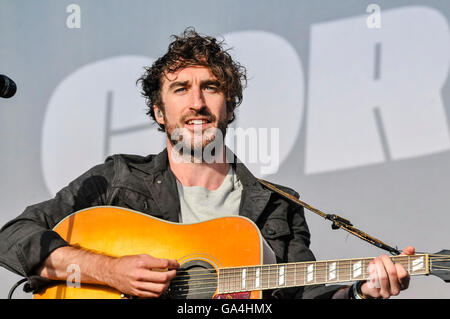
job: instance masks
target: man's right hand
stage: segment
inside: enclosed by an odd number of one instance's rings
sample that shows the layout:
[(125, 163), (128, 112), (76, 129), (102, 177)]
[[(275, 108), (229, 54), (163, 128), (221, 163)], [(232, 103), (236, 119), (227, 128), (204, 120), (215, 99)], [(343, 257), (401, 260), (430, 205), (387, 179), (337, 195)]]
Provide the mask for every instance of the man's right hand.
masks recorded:
[(176, 260), (155, 258), (149, 255), (132, 255), (130, 256), (125, 256), (114, 259), (108, 272), (108, 276), (105, 281), (110, 286), (125, 294), (131, 295), (143, 298), (157, 298), (167, 289), (171, 280), (176, 276), (176, 269), (180, 266)]
[(67, 272), (68, 266), (76, 264), (81, 271), (80, 277), (81, 283), (85, 283), (107, 285), (120, 291), (121, 293), (145, 298), (155, 298), (160, 296), (169, 285), (171, 280), (175, 277), (176, 271), (180, 266), (176, 260), (170, 259), (162, 259), (146, 255), (134, 255), (119, 257), (113, 257), (95, 253), (75, 247), (67, 246), (55, 249), (46, 259), (37, 272), (40, 276), (55, 280), (66, 280), (69, 273)]

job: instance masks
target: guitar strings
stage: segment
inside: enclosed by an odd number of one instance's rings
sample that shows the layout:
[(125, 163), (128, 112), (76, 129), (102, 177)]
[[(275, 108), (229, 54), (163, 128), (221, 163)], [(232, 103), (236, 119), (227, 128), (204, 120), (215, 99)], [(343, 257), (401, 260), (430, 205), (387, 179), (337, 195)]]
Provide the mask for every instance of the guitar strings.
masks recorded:
[[(180, 274), (189, 273), (185, 275), (174, 277), (172, 288), (178, 289), (189, 288), (187, 292), (182, 290), (175, 295), (178, 297), (199, 295), (207, 293), (213, 295), (218, 288), (218, 282), (217, 284), (218, 275), (210, 269), (199, 269), (201, 270), (191, 270), (191, 274), (193, 271), (197, 274), (192, 275), (187, 271), (181, 271)], [(232, 269), (239, 269), (242, 267), (229, 268), (225, 268), (229, 273), (223, 288), (225, 288), (223, 294), (228, 293), (248, 292), (254, 290), (263, 290), (268, 289), (271, 282), (276, 283), (279, 279), (279, 274), (270, 273), (271, 269), (268, 267), (264, 269), (263, 266), (251, 266), (251, 268), (256, 268), (261, 267), (260, 277), (266, 277), (267, 283), (267, 287), (254, 287), (242, 288), (244, 287), (237, 288), (242, 282), (242, 273), (234, 274)], [(324, 281), (329, 277), (325, 274), (317, 274), (320, 270), (324, 271), (327, 267), (323, 264), (320, 265), (316, 264), (315, 271), (316, 273), (313, 284)], [(430, 255), (430, 262), (441, 262), (450, 261), (450, 256), (434, 254)], [(296, 276), (306, 276), (307, 272), (304, 268), (296, 270)], [(433, 265), (434, 270), (448, 270), (450, 267), (437, 265)], [(256, 274), (249, 272), (246, 280), (256, 280)], [(353, 269), (352, 265), (348, 265), (344, 267), (336, 267), (336, 270), (344, 270)], [(277, 287), (290, 287), (286, 284), (284, 285), (277, 285)], [(293, 274), (284, 273), (285, 278)], [(280, 264), (275, 264), (274, 268), (280, 267)], [(190, 279), (181, 279), (184, 277), (192, 278)], [(350, 278), (346, 281), (355, 281)], [(308, 284), (303, 283), (303, 286), (307, 286)], [(227, 291), (227, 288), (234, 288)], [(234, 287), (228, 286), (239, 285)], [(344, 280), (339, 281), (344, 283)], [(406, 267), (409, 265), (402, 265)]]
[[(182, 275), (175, 277), (172, 281), (172, 287), (178, 288), (191, 287), (188, 294), (193, 294), (192, 292), (194, 291), (217, 288), (218, 274), (210, 269), (199, 269), (201, 270), (182, 271), (179, 273), (187, 273), (187, 275)], [(268, 268), (269, 265), (261, 265), (259, 266), (251, 266), (246, 268), (255, 268), (262, 267), (261, 272), (259, 276), (264, 278), (268, 285), (272, 282), (277, 282), (280, 277), (279, 273), (270, 273), (271, 269)], [(222, 271), (226, 269), (229, 273), (224, 284), (225, 287), (232, 285), (240, 284), (242, 279), (242, 273), (235, 273), (231, 274), (231, 269), (240, 269), (243, 267), (231, 267), (229, 268), (222, 268)], [(316, 264), (314, 284), (325, 281), (326, 283), (327, 274), (316, 274), (320, 271), (324, 271), (327, 267), (323, 264), (320, 265)], [(450, 256), (434, 254), (430, 256), (430, 261), (440, 262), (439, 261), (450, 261)], [(309, 273), (304, 269), (297, 269), (295, 276), (305, 276)], [(256, 280), (257, 276), (249, 271), (246, 281), (249, 280)], [(450, 269), (450, 267), (435, 265), (432, 268), (440, 268), (436, 270), (445, 270)], [(337, 267), (336, 270), (344, 270), (353, 269), (352, 265), (344, 267)], [(204, 286), (205, 281), (213, 281), (214, 286)], [(340, 280), (340, 282), (357, 280), (357, 278), (350, 278), (347, 280)], [(284, 277), (291, 276), (294, 274), (284, 273)], [(274, 264), (273, 267), (278, 267), (283, 264)], [(401, 256), (405, 259), (410, 256)], [(196, 272), (196, 274), (191, 274), (192, 272)], [(328, 282), (333, 282), (333, 280), (329, 280)], [(181, 279), (183, 278), (191, 278), (189, 279)], [(288, 269), (291, 271), (294, 269)], [(281, 287), (282, 285), (276, 285)], [(205, 283), (210, 284), (210, 282)]]
[(450, 270), (450, 266), (438, 265), (436, 265), (436, 261), (437, 263), (442, 262), (447, 262), (450, 260), (450, 256), (441, 254), (430, 254), (430, 261), (431, 267), (433, 270), (434, 271), (446, 271)]
[[(172, 281), (172, 287), (177, 288), (191, 287), (195, 289), (200, 288), (206, 283), (208, 284), (213, 283), (216, 288), (218, 285), (217, 277), (215, 275), (214, 277), (197, 279), (185, 280), (180, 280), (176, 278)], [(327, 280), (328, 275), (316, 275), (314, 279), (310, 284), (328, 283), (337, 282), (342, 282), (360, 280), (365, 280), (369, 278), (351, 278), (353, 277), (345, 278), (340, 278), (336, 280)], [(241, 287), (242, 282), (240, 276), (233, 276), (228, 278), (228, 281), (223, 284), (224, 288), (228, 288), (230, 286)], [(265, 278), (264, 282), (267, 282), (267, 286), (276, 287), (289, 287), (285, 284), (277, 285), (276, 284), (279, 280), (279, 276), (271, 274), (268, 278)], [(255, 280), (256, 282), (256, 277), (251, 276), (245, 280), (247, 281), (250, 287)], [(294, 279), (294, 286), (298, 286), (299, 280)], [(303, 281), (301, 284), (304, 285), (309, 285)], [(447, 268), (437, 269), (438, 270), (446, 270)]]
[[(171, 281), (171, 286), (179, 288), (182, 287), (188, 287), (194, 285), (201, 285), (205, 283), (213, 283), (218, 285), (217, 277), (212, 277), (208, 278), (186, 280), (179, 280), (176, 278)], [(340, 282), (360, 280), (365, 279), (369, 279), (364, 277), (361, 278), (352, 278), (352, 277), (336, 279), (337, 280), (328, 280), (328, 275), (322, 275), (314, 277), (313, 284), (325, 283)], [(266, 282), (268, 286), (277, 286), (284, 287), (284, 284), (276, 285), (279, 281), (279, 275), (270, 275), (263, 280), (260, 279), (260, 282)], [(233, 277), (229, 277), (226, 282), (223, 282), (222, 286), (241, 286), (242, 282), (241, 278), (238, 275)], [(256, 281), (257, 277), (251, 277), (246, 278), (246, 282), (250, 287)], [(296, 284), (300, 284), (304, 285), (306, 281), (299, 279), (295, 281), (295, 277), (294, 280), (285, 280), (285, 282), (293, 282)]]
[[(297, 263), (290, 263), (266, 265), (239, 266), (237, 267), (228, 267), (220, 268), (221, 271), (226, 271), (230, 272), (237, 269), (238, 270), (245, 268), (251, 271), (252, 269), (261, 268), (262, 271), (265, 271), (272, 267), (277, 268), (282, 267), (293, 268), (291, 267), (305, 266), (306, 268), (308, 262), (301, 262)], [(430, 261), (441, 262), (450, 261), (450, 256), (444, 255), (430, 254)], [(177, 273), (211, 273), (215, 272), (215, 269), (194, 269), (188, 271), (186, 270), (180, 271)], [(327, 263), (335, 262), (333, 261), (320, 261), (316, 262), (313, 262), (309, 265), (314, 264), (317, 268), (322, 267), (328, 267)], [(349, 265), (345, 265), (344, 263), (348, 263), (351, 261), (355, 261), (358, 259), (352, 259), (354, 260), (340, 261), (340, 265), (335, 268), (344, 269), (345, 266), (351, 268), (353, 264)], [(409, 266), (404, 264), (410, 262), (407, 260), (394, 260), (394, 262), (402, 264), (404, 266)], [(394, 256), (394, 258), (399, 258), (406, 259), (412, 256)], [(368, 258), (363, 260), (365, 264)], [(438, 255), (440, 257), (434, 257)]]
[[(193, 276), (189, 279), (181, 279), (184, 277), (190, 277), (186, 276), (175, 277), (172, 281), (172, 286), (177, 287), (181, 287), (199, 283), (201, 284), (208, 280), (216, 282), (218, 281), (218, 275), (203, 275), (199, 276)], [(321, 270), (316, 270), (316, 274), (314, 277), (314, 283), (331, 282), (335, 282), (352, 281), (360, 279), (360, 278), (349, 277), (349, 278), (344, 277), (338, 278), (336, 276), (336, 280), (327, 280), (330, 274), (317, 273)], [(279, 282), (281, 276), (277, 273), (264, 273), (259, 275), (259, 280), (262, 281), (267, 282), (268, 286), (270, 284)], [(231, 285), (242, 284), (242, 278), (241, 274), (233, 274), (221, 279), (226, 281), (222, 282), (224, 286)], [(284, 280), (287, 281), (301, 282), (301, 279), (297, 279), (298, 277), (302, 278), (306, 278), (308, 272), (301, 271), (296, 274), (292, 273), (291, 274), (287, 273), (284, 274)], [(245, 280), (245, 282), (249, 284), (257, 280), (257, 276), (254, 274), (248, 274)], [(363, 275), (368, 273), (365, 272), (360, 274)]]
[[(255, 275), (257, 268), (260, 268), (260, 274), (263, 273), (277, 272), (272, 275), (279, 275), (279, 268), (284, 266), (280, 265), (275, 264), (272, 270), (272, 265), (270, 268), (266, 265), (253, 266), (243, 267), (239, 267), (223, 268), (219, 269), (219, 276), (221, 275), (229, 277), (237, 276), (241, 277), (242, 275), (241, 269), (247, 269), (247, 275)], [(191, 277), (199, 277), (211, 275), (211, 276), (216, 277), (218, 276), (216, 271), (211, 269), (201, 269), (197, 270), (193, 270), (187, 271), (188, 270), (177, 271), (176, 278)], [(301, 273), (308, 273), (307, 265), (298, 265), (297, 267), (294, 265), (285, 266), (285, 275), (290, 274), (294, 272)], [(333, 270), (338, 271), (354, 270), (353, 265), (340, 265)], [(328, 268), (328, 265), (320, 264), (322, 265), (315, 264), (315, 272), (324, 271)], [(407, 267), (409, 265), (401, 263), (400, 264)], [(361, 265), (361, 268), (365, 266), (368, 265)]]
[[(203, 286), (199, 282), (196, 286), (186, 285), (178, 285), (177, 288), (182, 287), (191, 287), (187, 292), (181, 290), (182, 294), (177, 294), (177, 296), (181, 296), (196, 295), (207, 293), (214, 294), (217, 288), (217, 285), (210, 286), (204, 285)], [(218, 294), (223, 294), (244, 292), (248, 292), (256, 290), (262, 290), (271, 289), (275, 287), (269, 287), (270, 279), (268, 282), (268, 286), (252, 287), (241, 288), (233, 287), (233, 289), (224, 289), (225, 291)], [(327, 276), (317, 276), (314, 281), (315, 282), (309, 283), (303, 283), (302, 286), (314, 285), (322, 282)], [(290, 284), (281, 285), (277, 285), (277, 287), (281, 287), (285, 288), (298, 286), (294, 283), (294, 285)], [(347, 280), (343, 280), (340, 282), (348, 282), (355, 281), (355, 279), (349, 279)], [(232, 282), (229, 284), (236, 284), (236, 282)]]
[[(217, 284), (212, 285), (214, 286), (205, 285), (204, 280), (203, 282), (197, 283), (190, 285), (175, 285), (176, 288), (185, 288), (183, 287), (191, 288), (186, 292), (180, 291), (184, 294), (177, 294), (177, 296), (184, 296), (198, 294), (202, 294), (207, 292), (214, 293), (218, 287), (217, 288)], [(254, 287), (250, 286), (245, 288), (230, 287), (231, 289), (227, 290), (228, 287), (223, 287), (226, 292), (221, 292), (221, 294), (231, 293), (246, 292), (256, 290), (262, 290), (271, 289), (275, 287), (269, 287), (270, 278), (266, 286)], [(326, 276), (317, 276), (314, 281), (315, 282), (309, 283), (303, 283), (302, 286), (314, 285), (315, 284), (322, 283), (322, 280), (325, 280)], [(294, 284), (277, 285), (277, 287), (296, 287), (297, 285), (294, 281)], [(347, 280), (343, 280), (340, 282), (350, 282), (356, 280), (350, 278)], [(239, 281), (235, 282), (229, 282), (227, 286), (239, 283)], [(215, 282), (216, 276), (214, 279), (214, 284)], [(255, 277), (250, 279), (256, 279)], [(278, 282), (275, 279), (274, 282)], [(210, 284), (209, 282), (206, 284)]]
[[(283, 264), (263, 265), (259, 265), (236, 267), (230, 267), (220, 268), (219, 272), (223, 274), (225, 273), (229, 274), (236, 271), (240, 271), (242, 269), (247, 269), (247, 273), (255, 272), (258, 267), (261, 272), (271, 272), (275, 270), (275, 268), (277, 272), (280, 267), (285, 267), (285, 271), (304, 271), (310, 265), (314, 265), (315, 269), (319, 269), (321, 270), (325, 269), (329, 266), (321, 263), (323, 262), (319, 262), (315, 263), (307, 264), (300, 263), (302, 264)], [(215, 269), (200, 269), (196, 270), (185, 270), (177, 271), (177, 274), (185, 273), (189, 274), (187, 276), (192, 273), (197, 274), (215, 274), (217, 273)], [(353, 264), (345, 264), (341, 263), (341, 265), (337, 266), (335, 270), (344, 270), (353, 268)]]
[[(217, 273), (210, 270), (198, 270), (194, 275), (187, 271), (177, 272), (176, 277), (171, 281), (183, 278), (191, 278), (191, 280), (196, 280), (194, 279), (203, 280), (209, 278), (216, 278), (222, 276), (227, 278), (221, 278), (224, 279), (242, 278), (242, 273), (239, 269), (237, 272), (233, 271), (228, 271), (229, 268), (222, 268), (219, 272), (219, 276)], [(291, 276), (306, 275), (310, 273), (304, 266), (300, 269), (289, 268), (285, 270), (284, 276)], [(279, 269), (260, 269), (259, 277), (267, 276), (267, 275), (276, 277), (278, 278), (280, 276)], [(348, 266), (336, 267), (333, 271), (339, 272), (340, 271), (344, 271), (355, 270), (352, 265)], [(314, 268), (314, 272), (320, 276), (320, 272), (328, 271), (324, 264), (323, 267), (319, 266)], [(256, 278), (256, 271), (254, 270), (252, 271), (247, 271), (246, 277), (250, 277), (252, 276)], [(359, 270), (363, 273), (368, 273), (368, 271), (364, 270), (362, 265)], [(402, 264), (403, 266), (407, 268), (407, 265)], [(226, 273), (222, 270), (227, 269)]]
[(433, 268), (438, 268), (440, 270), (450, 270), (450, 267), (435, 265), (434, 264)]
[[(221, 268), (221, 270), (230, 271), (234, 269), (238, 269), (247, 268), (247, 269), (260, 268), (263, 270), (270, 267), (288, 267), (303, 266), (301, 265), (307, 266), (308, 262), (300, 262), (298, 263), (285, 263), (266, 265), (253, 265), (249, 266), (227, 267)], [(450, 261), (450, 256), (444, 255), (430, 254), (430, 261)], [(410, 262), (407, 260), (401, 260), (406, 259), (413, 256), (394, 256), (394, 261), (401, 264)], [(318, 261), (314, 262), (310, 262), (318, 268), (324, 266), (325, 268), (327, 263), (336, 262), (334, 261)], [(196, 272), (203, 273), (213, 272), (216, 270), (210, 269), (194, 269), (189, 271), (191, 274)], [(356, 261), (359, 261), (359, 259), (353, 259), (349, 260), (335, 261), (341, 264), (348, 263)], [(362, 261), (365, 263), (369, 258), (360, 259)], [(183, 272), (188, 272), (187, 270), (183, 270)], [(350, 268), (353, 265), (349, 265)], [(434, 257), (439, 256), (441, 257)]]
[(449, 261), (449, 259), (439, 258), (434, 258), (432, 259), (431, 260), (431, 261), (444, 262)]

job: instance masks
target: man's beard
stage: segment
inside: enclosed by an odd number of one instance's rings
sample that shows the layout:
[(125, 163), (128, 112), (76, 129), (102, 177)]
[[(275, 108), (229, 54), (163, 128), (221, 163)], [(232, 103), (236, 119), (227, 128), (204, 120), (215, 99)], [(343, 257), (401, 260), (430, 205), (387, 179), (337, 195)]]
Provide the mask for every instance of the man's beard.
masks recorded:
[(191, 163), (201, 163), (205, 162), (209, 163), (214, 162), (223, 161), (222, 154), (228, 122), (226, 118), (220, 118), (216, 126), (211, 126), (205, 129), (194, 127), (193, 131), (186, 128), (180, 123), (186, 123), (187, 119), (199, 116), (207, 119), (209, 123), (216, 123), (216, 117), (207, 110), (203, 109), (198, 112), (190, 113), (185, 115), (181, 118), (179, 123), (173, 124), (168, 123), (167, 119), (165, 118), (166, 125), (165, 129), (168, 139), (172, 146), (173, 156), (176, 160)]

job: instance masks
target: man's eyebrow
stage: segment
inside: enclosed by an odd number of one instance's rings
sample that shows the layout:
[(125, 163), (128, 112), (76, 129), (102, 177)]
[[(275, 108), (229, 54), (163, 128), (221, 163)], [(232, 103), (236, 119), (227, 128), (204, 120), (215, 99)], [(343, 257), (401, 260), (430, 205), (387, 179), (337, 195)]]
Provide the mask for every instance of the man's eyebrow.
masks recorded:
[[(169, 90), (174, 88), (177, 87), (183, 87), (188, 85), (189, 83), (189, 81), (185, 80), (187, 81), (176, 81), (171, 83), (168, 88)], [(210, 79), (208, 80), (201, 81), (201, 86), (204, 87), (209, 85), (213, 85), (219, 87), (220, 87), (220, 82), (217, 80)]]
[(186, 86), (188, 83), (188, 81), (174, 81), (176, 82), (172, 82), (169, 86), (169, 89), (171, 89), (175, 87), (184, 86)]
[(218, 80), (214, 80), (210, 79), (212, 80), (205, 80), (201, 82), (202, 87), (203, 86), (214, 85), (218, 87), (220, 86), (220, 82)]

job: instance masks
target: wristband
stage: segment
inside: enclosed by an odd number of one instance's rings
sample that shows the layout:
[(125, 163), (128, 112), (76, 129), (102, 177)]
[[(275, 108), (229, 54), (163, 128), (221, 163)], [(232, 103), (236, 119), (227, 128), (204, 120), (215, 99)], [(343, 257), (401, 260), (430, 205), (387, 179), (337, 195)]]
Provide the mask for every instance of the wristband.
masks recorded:
[(361, 290), (361, 287), (364, 283), (364, 281), (358, 281), (351, 286), (349, 294), (352, 295), (353, 298), (351, 299), (367, 299), (363, 294)]

